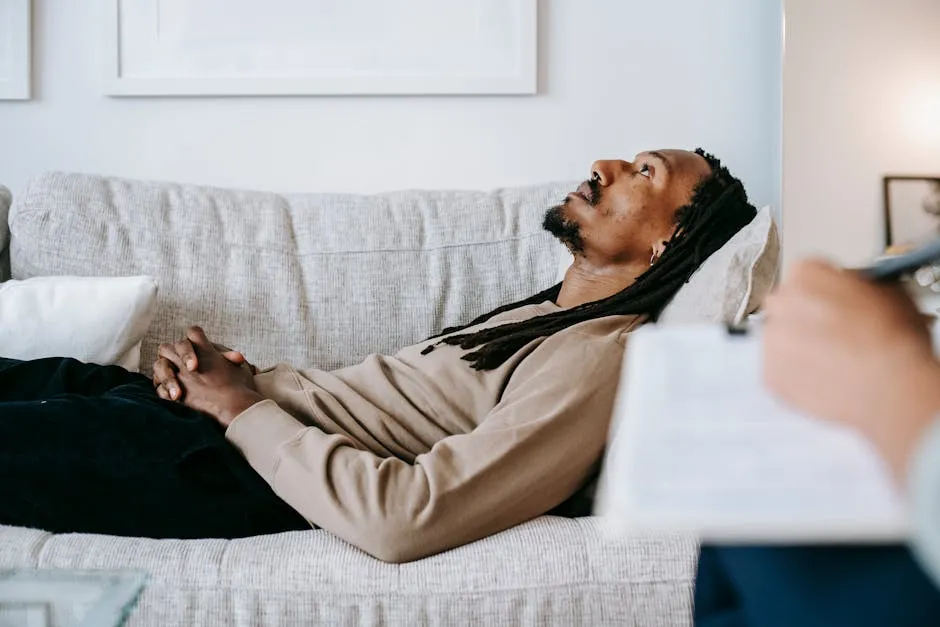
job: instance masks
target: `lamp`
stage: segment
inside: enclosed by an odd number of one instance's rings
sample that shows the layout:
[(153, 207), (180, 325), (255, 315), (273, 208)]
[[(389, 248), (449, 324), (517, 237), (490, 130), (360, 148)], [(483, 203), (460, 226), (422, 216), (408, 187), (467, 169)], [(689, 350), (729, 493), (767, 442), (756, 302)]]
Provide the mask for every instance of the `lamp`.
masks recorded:
[(915, 141), (924, 142), (940, 145), (940, 76), (936, 82), (923, 83), (910, 94), (904, 117), (906, 123), (907, 131)]

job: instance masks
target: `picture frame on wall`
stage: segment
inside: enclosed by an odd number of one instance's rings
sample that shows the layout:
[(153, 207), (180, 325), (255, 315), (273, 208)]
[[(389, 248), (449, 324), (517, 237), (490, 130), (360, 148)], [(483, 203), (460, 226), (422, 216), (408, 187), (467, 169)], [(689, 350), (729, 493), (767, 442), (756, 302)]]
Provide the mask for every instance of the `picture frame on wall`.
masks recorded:
[(899, 252), (940, 236), (940, 174), (933, 176), (907, 175), (891, 175), (883, 177), (885, 247)]
[(31, 0), (0, 0), (0, 100), (29, 100), (31, 95)]
[(110, 96), (204, 96), (534, 94), (537, 90), (537, 0), (349, 0), (272, 0), (262, 3), (252, 0), (101, 0), (104, 4), (104, 90)]

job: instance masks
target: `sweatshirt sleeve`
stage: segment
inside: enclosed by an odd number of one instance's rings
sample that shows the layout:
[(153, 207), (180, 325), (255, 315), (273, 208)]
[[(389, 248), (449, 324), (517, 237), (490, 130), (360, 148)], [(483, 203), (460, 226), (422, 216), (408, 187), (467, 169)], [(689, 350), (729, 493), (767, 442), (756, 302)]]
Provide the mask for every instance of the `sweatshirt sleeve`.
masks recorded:
[(940, 418), (939, 416), (927, 430), (912, 459), (908, 475), (908, 485), (913, 531), (913, 545), (914, 552), (925, 571), (932, 579), (936, 585), (940, 588)]
[(606, 337), (604, 344), (585, 336), (580, 343), (569, 338), (562, 349), (551, 337), (520, 363), (510, 378), (497, 406), (473, 432), (444, 438), (410, 464), (397, 458), (382, 458), (362, 449), (350, 438), (303, 425), (268, 399), (244, 411), (228, 428), (226, 435), (275, 492), (305, 518), (385, 562), (404, 562), (418, 559), (491, 535), (549, 511), (571, 496), (585, 481), (603, 452), (622, 359), (623, 345)]

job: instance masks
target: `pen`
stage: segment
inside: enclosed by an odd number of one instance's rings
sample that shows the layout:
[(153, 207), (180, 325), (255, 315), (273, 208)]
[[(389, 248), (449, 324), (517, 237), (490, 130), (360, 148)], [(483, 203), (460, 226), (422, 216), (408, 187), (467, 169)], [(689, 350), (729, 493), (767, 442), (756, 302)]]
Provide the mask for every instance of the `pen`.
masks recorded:
[(940, 237), (924, 245), (904, 254), (887, 258), (857, 271), (870, 280), (882, 282), (896, 280), (905, 275), (910, 274), (924, 266), (940, 261)]

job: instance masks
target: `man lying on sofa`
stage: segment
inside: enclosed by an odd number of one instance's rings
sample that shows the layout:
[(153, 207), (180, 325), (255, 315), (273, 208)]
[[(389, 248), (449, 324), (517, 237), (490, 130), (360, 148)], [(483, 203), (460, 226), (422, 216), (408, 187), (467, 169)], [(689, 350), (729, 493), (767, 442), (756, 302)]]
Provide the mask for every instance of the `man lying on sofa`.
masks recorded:
[(627, 334), (648, 319), (654, 319), (701, 263), (756, 216), (743, 187), (712, 155), (667, 149), (642, 153), (632, 161), (600, 161), (592, 165), (591, 178), (546, 214), (544, 225), (576, 255), (563, 282), (520, 302), (507, 305), (392, 356), (372, 355), (359, 365), (331, 372), (281, 365), (259, 372), (236, 351), (215, 345), (195, 326), (181, 342), (161, 345), (152, 380), (116, 367), (88, 365), (66, 359), (0, 362), (0, 522), (55, 531), (175, 538), (238, 537), (321, 526), (379, 559), (396, 562), (414, 560), (485, 537), (552, 510), (572, 496), (597, 469), (605, 444)]

